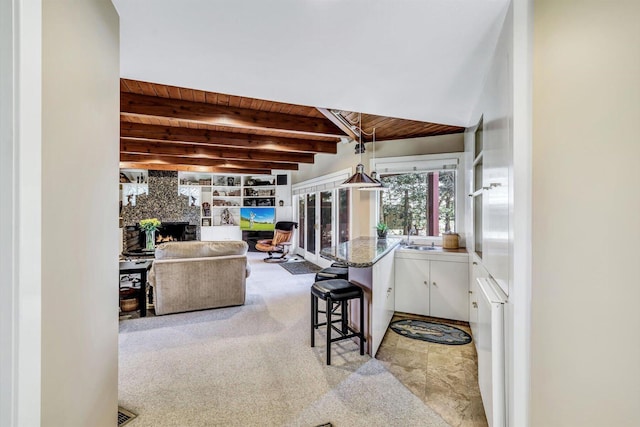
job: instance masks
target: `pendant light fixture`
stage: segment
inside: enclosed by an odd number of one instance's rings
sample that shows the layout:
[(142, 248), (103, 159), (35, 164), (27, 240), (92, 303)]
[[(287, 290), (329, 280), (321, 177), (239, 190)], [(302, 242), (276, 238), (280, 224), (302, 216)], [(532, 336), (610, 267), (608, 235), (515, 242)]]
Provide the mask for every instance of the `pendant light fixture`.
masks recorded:
[[(377, 178), (377, 173), (375, 170), (371, 172), (371, 177), (378, 185), (374, 186), (363, 187), (358, 190), (362, 191), (383, 191), (388, 188)], [(372, 144), (373, 148), (373, 160), (375, 165), (375, 129), (374, 127), (372, 132), (373, 136)]]
[(349, 188), (358, 187), (369, 187), (378, 186), (379, 182), (375, 181), (364, 172), (364, 166), (362, 163), (362, 155), (363, 149), (362, 133), (363, 135), (361, 113), (359, 113), (359, 125), (360, 163), (356, 167), (356, 172), (351, 177), (341, 184), (341, 187), (351, 187)]

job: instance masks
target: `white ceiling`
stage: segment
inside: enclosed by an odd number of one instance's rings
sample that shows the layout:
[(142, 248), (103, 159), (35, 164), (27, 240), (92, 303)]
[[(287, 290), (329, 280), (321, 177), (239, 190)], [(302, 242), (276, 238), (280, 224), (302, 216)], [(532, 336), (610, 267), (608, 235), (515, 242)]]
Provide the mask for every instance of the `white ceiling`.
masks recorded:
[(471, 113), (479, 95), (504, 17), (508, 0), (146, 0), (112, 0), (121, 17), (121, 76), (126, 78), (249, 97), (462, 126), (470, 125)]

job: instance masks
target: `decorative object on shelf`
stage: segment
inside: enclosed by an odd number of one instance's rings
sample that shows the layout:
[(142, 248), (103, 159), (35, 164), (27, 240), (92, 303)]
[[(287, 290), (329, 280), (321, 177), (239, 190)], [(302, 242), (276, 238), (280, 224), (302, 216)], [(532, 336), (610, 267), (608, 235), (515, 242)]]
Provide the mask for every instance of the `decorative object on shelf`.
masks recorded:
[(233, 216), (228, 208), (226, 208), (221, 212), (220, 217), (220, 225), (235, 225), (235, 221), (233, 217)]
[(139, 224), (141, 229), (145, 232), (146, 236), (146, 242), (145, 247), (147, 250), (151, 250), (155, 249), (155, 232), (160, 228), (161, 222), (156, 218), (150, 218), (146, 219), (140, 220)]
[(235, 186), (235, 181), (234, 177), (227, 177), (227, 185), (230, 186)]
[(211, 220), (208, 218), (203, 218), (202, 221), (202, 226), (207, 227), (211, 226)]
[(356, 172), (351, 177), (341, 184), (341, 187), (362, 187), (377, 186), (380, 184), (375, 181), (364, 172), (364, 166), (362, 163), (362, 153), (364, 149), (362, 137), (362, 120), (361, 113), (359, 113), (359, 125), (357, 126), (359, 131), (359, 145), (357, 148), (360, 154), (360, 161), (356, 168)]
[(120, 172), (120, 177), (119, 179), (120, 183), (129, 183), (132, 181), (122, 172)]
[(377, 237), (383, 239), (387, 237), (388, 227), (386, 224), (386, 223), (381, 222), (379, 223), (378, 223), (376, 228), (377, 230)]
[(208, 217), (212, 216), (211, 215), (211, 210), (210, 203), (206, 202), (203, 202), (202, 204), (203, 216)]
[(390, 328), (395, 332), (406, 337), (440, 344), (451, 345), (464, 345), (469, 343), (473, 340), (470, 335), (464, 331), (455, 327), (443, 324), (418, 320), (405, 319), (395, 321), (390, 324)]

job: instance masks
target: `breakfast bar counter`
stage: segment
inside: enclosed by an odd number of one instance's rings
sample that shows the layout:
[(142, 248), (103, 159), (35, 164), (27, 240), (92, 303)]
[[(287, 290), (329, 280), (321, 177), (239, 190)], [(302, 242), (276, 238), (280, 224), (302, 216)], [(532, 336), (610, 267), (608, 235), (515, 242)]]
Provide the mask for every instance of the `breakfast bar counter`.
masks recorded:
[(337, 246), (322, 249), (321, 256), (332, 260), (341, 262), (346, 264), (350, 267), (363, 268), (370, 267), (392, 250), (402, 241), (398, 238), (391, 238), (381, 239), (374, 237), (357, 237), (359, 238), (342, 243)]
[[(381, 239), (367, 236), (357, 238), (340, 244), (334, 247), (321, 249), (320, 255), (329, 259), (347, 264), (349, 268), (349, 281), (363, 287), (365, 302), (364, 324), (363, 329), (367, 343), (367, 353), (374, 357), (390, 322), (394, 312), (394, 251), (402, 241), (398, 238), (391, 238)], [(359, 307), (351, 306), (349, 318), (352, 324), (356, 323), (359, 318)]]

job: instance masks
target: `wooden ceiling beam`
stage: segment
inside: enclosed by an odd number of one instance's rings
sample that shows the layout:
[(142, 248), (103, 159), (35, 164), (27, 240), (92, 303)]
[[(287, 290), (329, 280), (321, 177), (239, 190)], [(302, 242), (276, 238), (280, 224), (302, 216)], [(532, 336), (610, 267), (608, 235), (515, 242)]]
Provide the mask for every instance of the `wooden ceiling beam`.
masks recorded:
[(152, 154), (168, 156), (201, 157), (213, 159), (257, 161), (263, 161), (285, 163), (314, 163), (314, 154), (306, 153), (288, 153), (263, 150), (257, 150), (235, 149), (231, 148), (167, 142), (128, 140), (125, 139), (120, 141), (120, 152), (132, 154)]
[(262, 135), (218, 131), (203, 129), (194, 129), (179, 127), (150, 125), (126, 122), (121, 122), (121, 138), (134, 138), (161, 141), (168, 141), (210, 145), (287, 152), (304, 152), (337, 154), (337, 142), (318, 141), (296, 138), (285, 138)]
[(338, 137), (346, 135), (328, 119), (293, 115), (212, 104), (165, 98), (121, 92), (121, 114), (129, 114), (178, 119), (204, 124), (251, 129), (258, 129), (300, 134), (307, 134)]
[(177, 171), (191, 172), (237, 174), (271, 174), (271, 170), (246, 168), (242, 169), (232, 169), (221, 167), (216, 167), (200, 166), (177, 164), (144, 163), (132, 162), (122, 162), (122, 160), (118, 166), (122, 169), (135, 169), (154, 170)]
[(354, 131), (351, 126), (347, 125), (344, 121), (342, 121), (333, 113), (329, 109), (316, 107), (316, 109), (329, 120), (335, 125), (339, 128), (349, 137), (355, 141), (359, 141), (359, 134)]
[(222, 167), (230, 169), (241, 169), (249, 167), (255, 169), (260, 169), (269, 170), (273, 169), (294, 170), (298, 169), (298, 163), (282, 163), (254, 161), (237, 161), (194, 157), (166, 156), (154, 154), (137, 154), (121, 153), (120, 157), (120, 161), (125, 162), (134, 162), (138, 163), (143, 162), (147, 163), (174, 164), (178, 164), (199, 166)]

